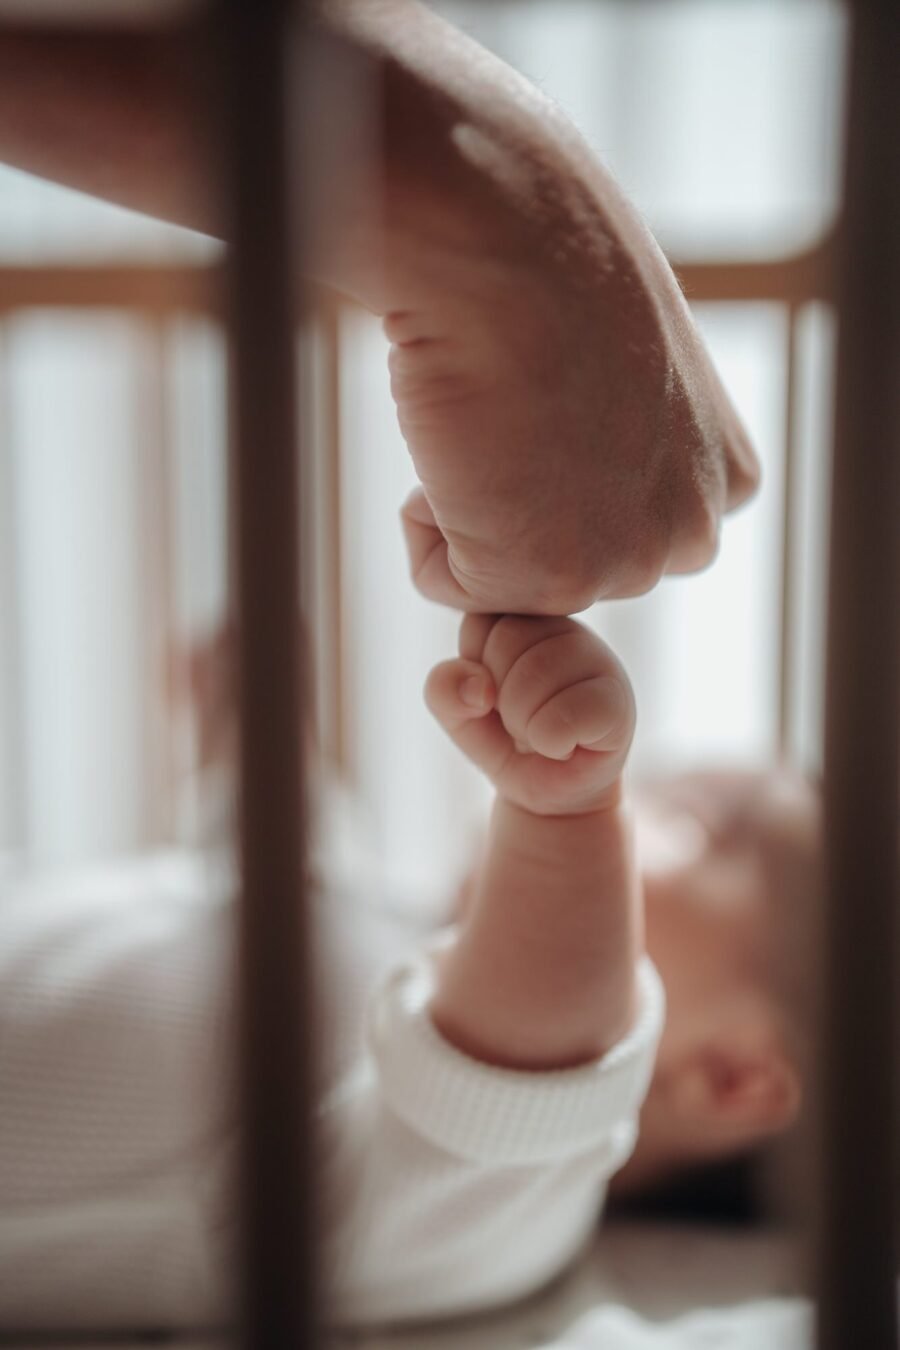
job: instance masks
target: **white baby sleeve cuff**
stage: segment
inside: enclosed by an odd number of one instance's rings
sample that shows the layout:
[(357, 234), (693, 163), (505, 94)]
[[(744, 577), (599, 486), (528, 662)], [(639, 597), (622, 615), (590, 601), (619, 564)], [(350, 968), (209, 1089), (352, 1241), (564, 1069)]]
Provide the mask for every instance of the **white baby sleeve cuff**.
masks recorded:
[(662, 984), (652, 963), (645, 956), (637, 966), (638, 1010), (632, 1030), (599, 1060), (568, 1069), (533, 1072), (496, 1068), (464, 1055), (441, 1035), (430, 1018), (429, 1008), (434, 986), (433, 964), (427, 955), (396, 971), (374, 999), (369, 1022), (369, 1040), (385, 1102), (406, 1124), (444, 1150), (472, 1162), (495, 1165), (525, 1165), (563, 1159), (596, 1148), (628, 1124), (633, 1124), (648, 1088), (664, 1017), (665, 1000)]

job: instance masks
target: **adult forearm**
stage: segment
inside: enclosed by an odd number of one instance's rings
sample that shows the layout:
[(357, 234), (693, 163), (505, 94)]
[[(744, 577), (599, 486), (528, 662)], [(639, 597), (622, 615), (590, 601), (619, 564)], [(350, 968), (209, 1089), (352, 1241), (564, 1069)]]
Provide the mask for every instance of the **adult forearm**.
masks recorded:
[(222, 221), (210, 167), (209, 51), (202, 42), (166, 29), (150, 33), (95, 30), (65, 33), (32, 31), (0, 26), (0, 161), (161, 218), (216, 233)]
[[(300, 202), (306, 213), (302, 259), (309, 273), (387, 317), (395, 400), (423, 494), (407, 518), (414, 578), (425, 594), (445, 604), (485, 613), (571, 614), (599, 598), (632, 595), (653, 586), (663, 571), (699, 568), (714, 555), (721, 512), (747, 497), (758, 474), (751, 447), (711, 367), (670, 270), (640, 218), (559, 111), (526, 81), (414, 0), (326, 0), (311, 63), (286, 50), (296, 114)], [(186, 45), (172, 35), (26, 39), (0, 31), (0, 158), (121, 203), (218, 234), (227, 234), (219, 171), (227, 149), (216, 129), (214, 32)]]
[(642, 946), (640, 883), (633, 855), (630, 813), (623, 804), (584, 816), (540, 817), (500, 799), (495, 806), (487, 854), (471, 908), (456, 944), (442, 959), (431, 1017), (446, 1038), (471, 1056), (497, 1065), (531, 1070), (569, 1067), (599, 1057), (628, 1031), (634, 1014), (634, 972)]
[[(317, 245), (311, 268), (352, 290), (382, 290), (387, 235), (397, 233), (389, 251), (400, 257), (426, 225), (440, 227), (442, 213), (476, 216), (485, 204), (466, 203), (466, 193), (476, 179), (451, 140), (450, 90), (462, 80), (465, 63), (452, 31), (410, 0), (321, 4), (310, 36), (313, 60), (304, 65), (298, 48), (285, 54), (292, 107), (287, 108), (298, 164), (303, 156), (314, 175)], [(220, 32), (199, 21), (155, 30), (41, 29), (0, 22), (0, 161), (125, 206), (218, 236), (228, 233), (220, 181), (226, 157), (218, 122)]]
[[(509, 263), (519, 248), (529, 257), (538, 240), (552, 246), (551, 202), (569, 180), (559, 139), (577, 140), (558, 115), (526, 82), (414, 0), (321, 0), (309, 35), (313, 60), (303, 63), (299, 49), (286, 52), (293, 148), (313, 182), (303, 201), (314, 210), (309, 270), (383, 311), (434, 299), (436, 258), (443, 278), (438, 290), (454, 294), (453, 254)], [(199, 21), (152, 30), (31, 30), (0, 22), (0, 161), (142, 212), (220, 236), (227, 233), (221, 173), (227, 159), (218, 124), (220, 32)]]

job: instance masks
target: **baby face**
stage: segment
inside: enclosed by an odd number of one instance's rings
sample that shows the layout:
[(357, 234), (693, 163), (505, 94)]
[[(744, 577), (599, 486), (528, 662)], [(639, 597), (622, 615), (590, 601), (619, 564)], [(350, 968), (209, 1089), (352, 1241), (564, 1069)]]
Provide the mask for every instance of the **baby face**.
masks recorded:
[(772, 997), (756, 978), (767, 916), (764, 873), (755, 839), (724, 839), (711, 825), (706, 813), (685, 802), (650, 799), (638, 810), (638, 849), (644, 881), (647, 949), (662, 976), (667, 992), (668, 1018), (661, 1058), (696, 1041), (710, 1024), (740, 1001), (745, 1015), (760, 1015)]
[(698, 998), (753, 984), (761, 997), (776, 1002), (779, 949), (804, 919), (818, 876), (818, 804), (816, 792), (804, 781), (779, 771), (703, 773), (681, 776), (648, 789), (638, 800), (637, 820), (638, 850), (645, 885), (648, 948), (668, 980), (674, 1015), (688, 991)]
[(801, 1086), (794, 1013), (782, 980), (789, 930), (782, 922), (784, 915), (801, 924), (816, 883), (817, 825), (815, 794), (807, 785), (775, 772), (764, 774), (696, 774), (672, 780), (646, 791), (637, 803), (638, 845), (645, 890), (647, 947), (667, 990), (668, 1014), (655, 1074), (641, 1120), (641, 1137), (629, 1180), (637, 1181), (740, 1152), (785, 1129), (797, 1115)]

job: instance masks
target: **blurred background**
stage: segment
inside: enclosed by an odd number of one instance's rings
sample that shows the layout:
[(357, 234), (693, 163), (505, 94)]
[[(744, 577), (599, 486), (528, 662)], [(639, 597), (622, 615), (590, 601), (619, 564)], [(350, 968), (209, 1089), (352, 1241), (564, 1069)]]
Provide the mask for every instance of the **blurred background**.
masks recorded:
[[(764, 486), (757, 500), (726, 524), (717, 565), (699, 578), (667, 580), (649, 597), (595, 607), (587, 617), (622, 656), (636, 686), (640, 722), (633, 764), (638, 774), (723, 761), (762, 762), (781, 754), (814, 771), (821, 758), (823, 600), (833, 334), (824, 278), (837, 193), (845, 25), (840, 5), (824, 0), (507, 0), (492, 4), (446, 0), (435, 7), (523, 71), (567, 111), (637, 203), (679, 272), (723, 379), (750, 429), (763, 462)], [(61, 864), (206, 837), (219, 792), (208, 768), (196, 697), (228, 608), (225, 349), (215, 321), (162, 306), (149, 315), (114, 304), (84, 307), (72, 279), (126, 268), (204, 267), (218, 256), (218, 244), (0, 167), (0, 855)], [(430, 722), (420, 696), (427, 669), (453, 651), (457, 620), (419, 599), (409, 583), (396, 511), (415, 480), (388, 393), (385, 340), (374, 318), (328, 298), (314, 331), (298, 339), (298, 358), (317, 394), (309, 421), (314, 452), (305, 490), (309, 573), (307, 621), (315, 636), (316, 712), (324, 773), (347, 788), (379, 866), (400, 903), (424, 906), (457, 884), (483, 820), (488, 793)], [(10, 312), (2, 304), (14, 276), (59, 303)]]

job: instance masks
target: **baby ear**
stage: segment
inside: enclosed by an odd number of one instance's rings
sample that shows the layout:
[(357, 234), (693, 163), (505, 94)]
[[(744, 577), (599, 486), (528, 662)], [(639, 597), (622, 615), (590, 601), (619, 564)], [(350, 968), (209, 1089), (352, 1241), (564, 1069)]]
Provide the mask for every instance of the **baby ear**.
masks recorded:
[(801, 1085), (798, 1071), (777, 1041), (767, 1039), (753, 1046), (711, 1041), (696, 1046), (670, 1084), (671, 1108), (680, 1117), (682, 1128), (694, 1134), (698, 1144), (706, 1142), (711, 1149), (727, 1151), (744, 1147), (783, 1131), (796, 1119), (801, 1103)]

